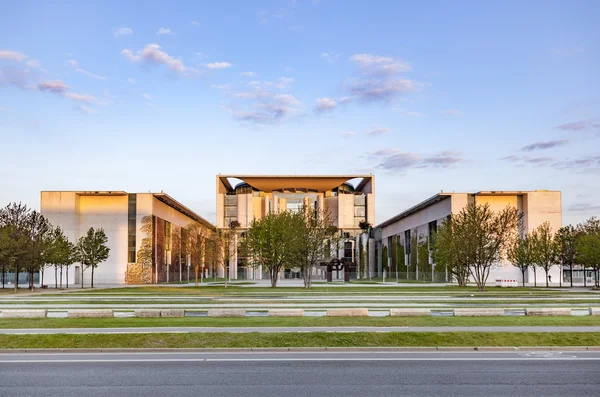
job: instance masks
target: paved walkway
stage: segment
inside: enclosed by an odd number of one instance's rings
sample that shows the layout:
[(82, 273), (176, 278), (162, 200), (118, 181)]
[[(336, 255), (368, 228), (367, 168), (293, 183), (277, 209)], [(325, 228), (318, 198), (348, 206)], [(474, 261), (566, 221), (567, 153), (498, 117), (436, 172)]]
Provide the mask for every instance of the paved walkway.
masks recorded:
[(0, 329), (0, 334), (114, 334), (137, 333), (241, 333), (255, 332), (260, 333), (301, 333), (316, 332), (339, 333), (372, 332), (386, 333), (393, 332), (500, 332), (600, 332), (600, 326), (510, 326), (504, 327), (500, 326), (444, 327), (389, 327), (348, 326), (344, 327), (136, 327), (102, 328), (55, 328), (23, 329)]

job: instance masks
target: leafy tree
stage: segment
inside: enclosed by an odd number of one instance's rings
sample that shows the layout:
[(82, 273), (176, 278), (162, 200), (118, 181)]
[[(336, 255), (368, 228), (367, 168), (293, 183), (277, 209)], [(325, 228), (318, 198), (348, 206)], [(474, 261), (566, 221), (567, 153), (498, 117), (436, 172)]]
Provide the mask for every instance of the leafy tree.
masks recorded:
[(578, 257), (579, 261), (586, 267), (591, 267), (594, 271), (594, 279), (595, 289), (600, 287), (598, 278), (598, 273), (600, 265), (600, 231), (591, 231), (584, 234), (579, 238), (577, 243)]
[[(558, 260), (562, 266), (568, 266), (570, 275), (570, 285), (573, 286), (573, 267), (576, 263), (577, 253), (577, 231), (571, 224), (560, 228), (554, 235), (555, 243), (557, 248)], [(560, 280), (562, 284), (562, 268), (561, 271), (561, 275)]]
[(532, 260), (534, 265), (544, 270), (546, 278), (546, 287), (549, 286), (548, 274), (552, 266), (555, 265), (558, 257), (558, 253), (556, 243), (549, 222), (545, 222), (538, 226), (531, 234)]
[[(75, 245), (68, 240), (59, 226), (53, 229), (51, 236), (51, 242), (47, 260), (49, 264), (53, 265), (55, 273), (55, 288), (62, 288), (62, 281), (63, 269), (66, 269), (66, 286), (68, 289), (68, 269), (77, 259), (77, 254)], [(58, 280), (60, 280), (60, 287), (58, 284)]]
[(291, 213), (290, 226), (294, 234), (292, 238), (295, 243), (293, 255), (295, 262), (299, 264), (303, 274), (304, 288), (312, 288), (312, 270), (321, 262), (332, 258), (332, 245), (336, 247), (340, 244), (337, 238), (336, 240), (337, 229), (333, 224), (332, 218), (330, 214), (318, 210), (303, 206), (297, 213)]
[(530, 236), (526, 235), (524, 236), (520, 236), (512, 241), (507, 250), (507, 258), (513, 266), (517, 267), (522, 272), (522, 285), (525, 286), (525, 274), (528, 268), (533, 263), (532, 254), (532, 244)]
[(232, 257), (232, 251), (236, 239), (234, 235), (236, 233), (235, 229), (219, 229), (213, 236), (211, 244), (214, 248), (215, 256), (214, 258), (217, 265), (223, 267), (224, 271), (225, 289), (228, 285), (229, 273), (229, 263)]
[(436, 230), (433, 246), (433, 254), (436, 260), (436, 264), (445, 269), (456, 279), (459, 286), (463, 287), (467, 285), (469, 274), (469, 263), (465, 246), (462, 242), (462, 238), (461, 234), (464, 228), (458, 227), (455, 216), (451, 215), (448, 219), (443, 222)]
[(387, 271), (388, 269), (388, 249), (387, 245), (383, 245), (382, 252), (382, 269), (383, 271)]
[(110, 250), (107, 246), (108, 239), (103, 229), (95, 229), (91, 226), (86, 235), (80, 238), (77, 243), (77, 259), (82, 264), (81, 271), (82, 276), (81, 283), (81, 289), (84, 285), (84, 272), (86, 268), (91, 267), (92, 271), (91, 276), (91, 285), (92, 289), (94, 285), (94, 271), (97, 266), (108, 259)]
[(260, 219), (252, 221), (246, 235), (245, 243), (245, 249), (248, 254), (253, 260), (251, 264), (254, 268), (261, 266), (269, 272), (272, 287), (276, 287), (278, 279), (279, 272), (290, 265), (296, 257), (298, 244), (295, 240), (299, 234), (293, 229), (298, 224), (296, 215), (289, 211), (284, 211), (277, 213), (270, 213)]

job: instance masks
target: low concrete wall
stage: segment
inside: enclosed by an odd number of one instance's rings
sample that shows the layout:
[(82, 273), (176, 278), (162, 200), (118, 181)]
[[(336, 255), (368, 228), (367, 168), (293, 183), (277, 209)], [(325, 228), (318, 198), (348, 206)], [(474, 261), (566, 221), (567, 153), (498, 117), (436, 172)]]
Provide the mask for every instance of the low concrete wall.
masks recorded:
[(45, 318), (47, 315), (47, 310), (43, 309), (21, 309), (17, 310), (3, 310), (0, 314), (0, 318)]
[(590, 315), (596, 316), (600, 316), (600, 307), (593, 307), (595, 308), (590, 308), (589, 311)]
[(185, 313), (185, 309), (161, 309), (160, 312), (160, 317), (177, 318), (179, 318), (184, 317)]
[(390, 311), (390, 316), (412, 317), (415, 316), (431, 316), (431, 309), (421, 308), (391, 308)]
[(454, 308), (454, 316), (469, 317), (475, 317), (496, 316), (504, 316), (505, 312), (503, 308)]
[(68, 318), (114, 318), (114, 311), (110, 309), (72, 309), (68, 311)]
[(268, 314), (268, 316), (273, 317), (303, 317), (304, 315), (304, 309), (269, 309)]
[(162, 316), (161, 315), (161, 310), (157, 309), (137, 309), (133, 312), (135, 317), (154, 318)]
[(327, 316), (338, 317), (364, 317), (368, 316), (368, 308), (340, 308), (338, 309), (327, 309)]
[(571, 316), (571, 308), (526, 308), (526, 316)]
[(246, 309), (209, 309), (208, 312), (208, 316), (211, 317), (245, 317), (246, 313)]

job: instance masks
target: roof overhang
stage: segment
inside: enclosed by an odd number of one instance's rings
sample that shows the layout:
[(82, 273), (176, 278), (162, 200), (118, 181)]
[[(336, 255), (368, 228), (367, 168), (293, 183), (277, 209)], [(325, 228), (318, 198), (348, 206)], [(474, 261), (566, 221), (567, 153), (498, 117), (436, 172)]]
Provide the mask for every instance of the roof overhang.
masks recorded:
[(241, 180), (247, 183), (254, 188), (261, 191), (268, 192), (283, 190), (287, 189), (294, 190), (307, 189), (321, 192), (331, 190), (339, 186), (348, 181), (355, 179), (362, 179), (355, 188), (359, 192), (373, 176), (371, 175), (218, 175), (218, 177), (226, 188), (230, 191), (234, 189), (227, 178), (233, 178)]
[(153, 196), (157, 199), (170, 207), (187, 216), (197, 222), (208, 228), (213, 229), (216, 227), (211, 223), (196, 213), (174, 199), (167, 194), (163, 193), (154, 193)]
[(439, 193), (406, 210), (399, 214), (387, 220), (376, 226), (376, 228), (382, 228), (392, 224), (401, 220), (430, 206), (448, 198), (453, 194), (450, 193)]

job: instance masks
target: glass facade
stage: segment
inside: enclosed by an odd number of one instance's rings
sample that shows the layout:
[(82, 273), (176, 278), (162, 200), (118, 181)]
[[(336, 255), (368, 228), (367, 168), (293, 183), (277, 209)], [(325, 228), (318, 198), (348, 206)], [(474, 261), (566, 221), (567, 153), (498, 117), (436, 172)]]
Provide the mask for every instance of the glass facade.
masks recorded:
[(128, 263), (136, 263), (136, 233), (137, 229), (136, 225), (137, 205), (137, 194), (128, 194)]

